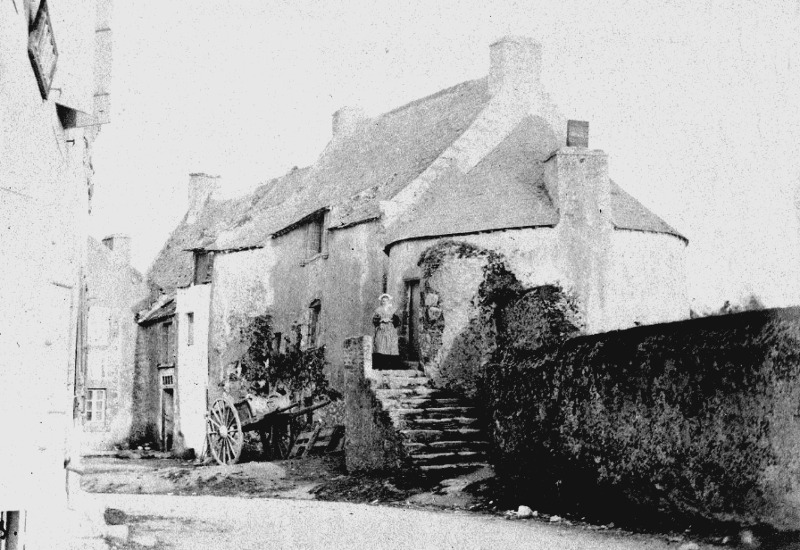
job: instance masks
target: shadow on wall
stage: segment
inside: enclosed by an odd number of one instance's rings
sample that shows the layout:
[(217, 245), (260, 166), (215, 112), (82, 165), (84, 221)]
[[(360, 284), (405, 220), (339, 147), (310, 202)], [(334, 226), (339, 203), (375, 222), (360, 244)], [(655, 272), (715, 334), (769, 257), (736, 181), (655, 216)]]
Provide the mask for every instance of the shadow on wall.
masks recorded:
[[(567, 295), (557, 286), (551, 285), (525, 289), (508, 267), (504, 256), (494, 251), (457, 241), (444, 241), (427, 249), (421, 256), (419, 264), (423, 271), (421, 320), (423, 360), (427, 371), (434, 373), (436, 383), (474, 399), (485, 397), (487, 369), (495, 354), (513, 346), (523, 349), (533, 349), (559, 341), (576, 334), (583, 323), (579, 316), (575, 298)], [(446, 335), (447, 322), (465, 315), (468, 320), (456, 336)]]

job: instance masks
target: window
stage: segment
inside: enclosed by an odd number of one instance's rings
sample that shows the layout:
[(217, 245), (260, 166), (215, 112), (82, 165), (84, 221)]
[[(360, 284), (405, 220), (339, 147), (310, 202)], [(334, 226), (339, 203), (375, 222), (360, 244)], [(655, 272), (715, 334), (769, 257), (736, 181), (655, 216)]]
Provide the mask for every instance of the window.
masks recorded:
[(319, 300), (315, 300), (309, 307), (309, 322), (308, 329), (307, 348), (315, 348), (318, 344), (319, 320), (321, 309), (321, 303)]
[(174, 328), (172, 322), (165, 322), (160, 326), (159, 343), (159, 363), (162, 365), (173, 364), (175, 355), (174, 348)]
[(87, 389), (86, 410), (86, 422), (101, 423), (105, 421), (106, 393), (106, 389)]
[(212, 280), (214, 254), (212, 251), (196, 250), (194, 253), (195, 266), (194, 277), (194, 284), (203, 284), (210, 283)]
[(326, 253), (325, 238), (326, 233), (325, 228), (325, 213), (322, 212), (308, 222), (306, 229), (306, 251), (305, 255), (306, 259), (311, 259), (321, 255), (324, 257)]
[(195, 313), (191, 312), (186, 314), (187, 326), (187, 345), (190, 346), (194, 345), (194, 314)]

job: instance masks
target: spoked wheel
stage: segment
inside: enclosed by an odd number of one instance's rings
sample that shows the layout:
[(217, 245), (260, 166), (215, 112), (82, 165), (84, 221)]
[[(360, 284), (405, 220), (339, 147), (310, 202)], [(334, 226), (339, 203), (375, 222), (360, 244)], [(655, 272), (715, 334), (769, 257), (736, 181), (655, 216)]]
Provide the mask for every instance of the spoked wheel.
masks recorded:
[(244, 442), (244, 438), (241, 421), (235, 407), (231, 401), (225, 398), (218, 398), (210, 408), (207, 415), (208, 444), (211, 454), (219, 464), (235, 464), (240, 458)]
[(269, 434), (271, 460), (283, 460), (288, 458), (293, 444), (293, 435), (291, 427), (291, 419), (282, 419), (282, 421), (276, 421), (271, 424)]

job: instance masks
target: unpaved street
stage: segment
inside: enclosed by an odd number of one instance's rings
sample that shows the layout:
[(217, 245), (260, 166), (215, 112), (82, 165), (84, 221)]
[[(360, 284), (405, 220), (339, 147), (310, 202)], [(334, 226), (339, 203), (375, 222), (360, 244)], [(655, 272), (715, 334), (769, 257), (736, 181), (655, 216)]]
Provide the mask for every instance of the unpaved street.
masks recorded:
[(506, 520), (501, 518), (465, 513), (423, 511), (384, 506), (299, 500), (197, 496), (98, 494), (93, 496), (105, 505), (126, 511), (133, 535), (154, 535), (159, 541), (159, 548), (196, 550), (205, 549), (343, 549), (507, 549), (517, 548), (551, 550), (559, 549), (646, 550), (675, 549), (679, 546), (654, 537), (594, 531), (584, 528), (548, 524), (533, 520)]

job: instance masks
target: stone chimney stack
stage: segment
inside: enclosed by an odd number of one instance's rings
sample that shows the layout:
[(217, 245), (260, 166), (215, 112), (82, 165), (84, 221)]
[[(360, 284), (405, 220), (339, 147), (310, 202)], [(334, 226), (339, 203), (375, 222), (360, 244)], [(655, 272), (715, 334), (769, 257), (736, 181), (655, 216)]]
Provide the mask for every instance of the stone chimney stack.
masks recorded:
[(532, 39), (527, 37), (507, 36), (490, 45), (489, 93), (493, 96), (499, 92), (504, 91), (515, 94), (529, 95), (537, 92), (540, 86), (541, 62), (541, 45)]
[(559, 241), (559, 261), (582, 306), (586, 333), (596, 333), (605, 330), (609, 318), (606, 312), (606, 281), (611, 265), (611, 240), (613, 225), (610, 215), (611, 189), (608, 173), (608, 156), (602, 151), (579, 147), (563, 147), (552, 154), (544, 164), (544, 178), (546, 187), (560, 215), (557, 229)]
[(220, 176), (213, 176), (203, 173), (191, 173), (188, 188), (188, 203), (187, 222), (193, 223), (209, 198), (216, 192), (219, 186)]
[(102, 242), (109, 250), (113, 251), (118, 259), (126, 265), (130, 265), (131, 257), (131, 241), (130, 236), (123, 234), (115, 234), (105, 237)]
[(333, 137), (344, 136), (352, 134), (354, 130), (368, 118), (360, 107), (345, 106), (336, 111), (332, 117), (332, 133)]

